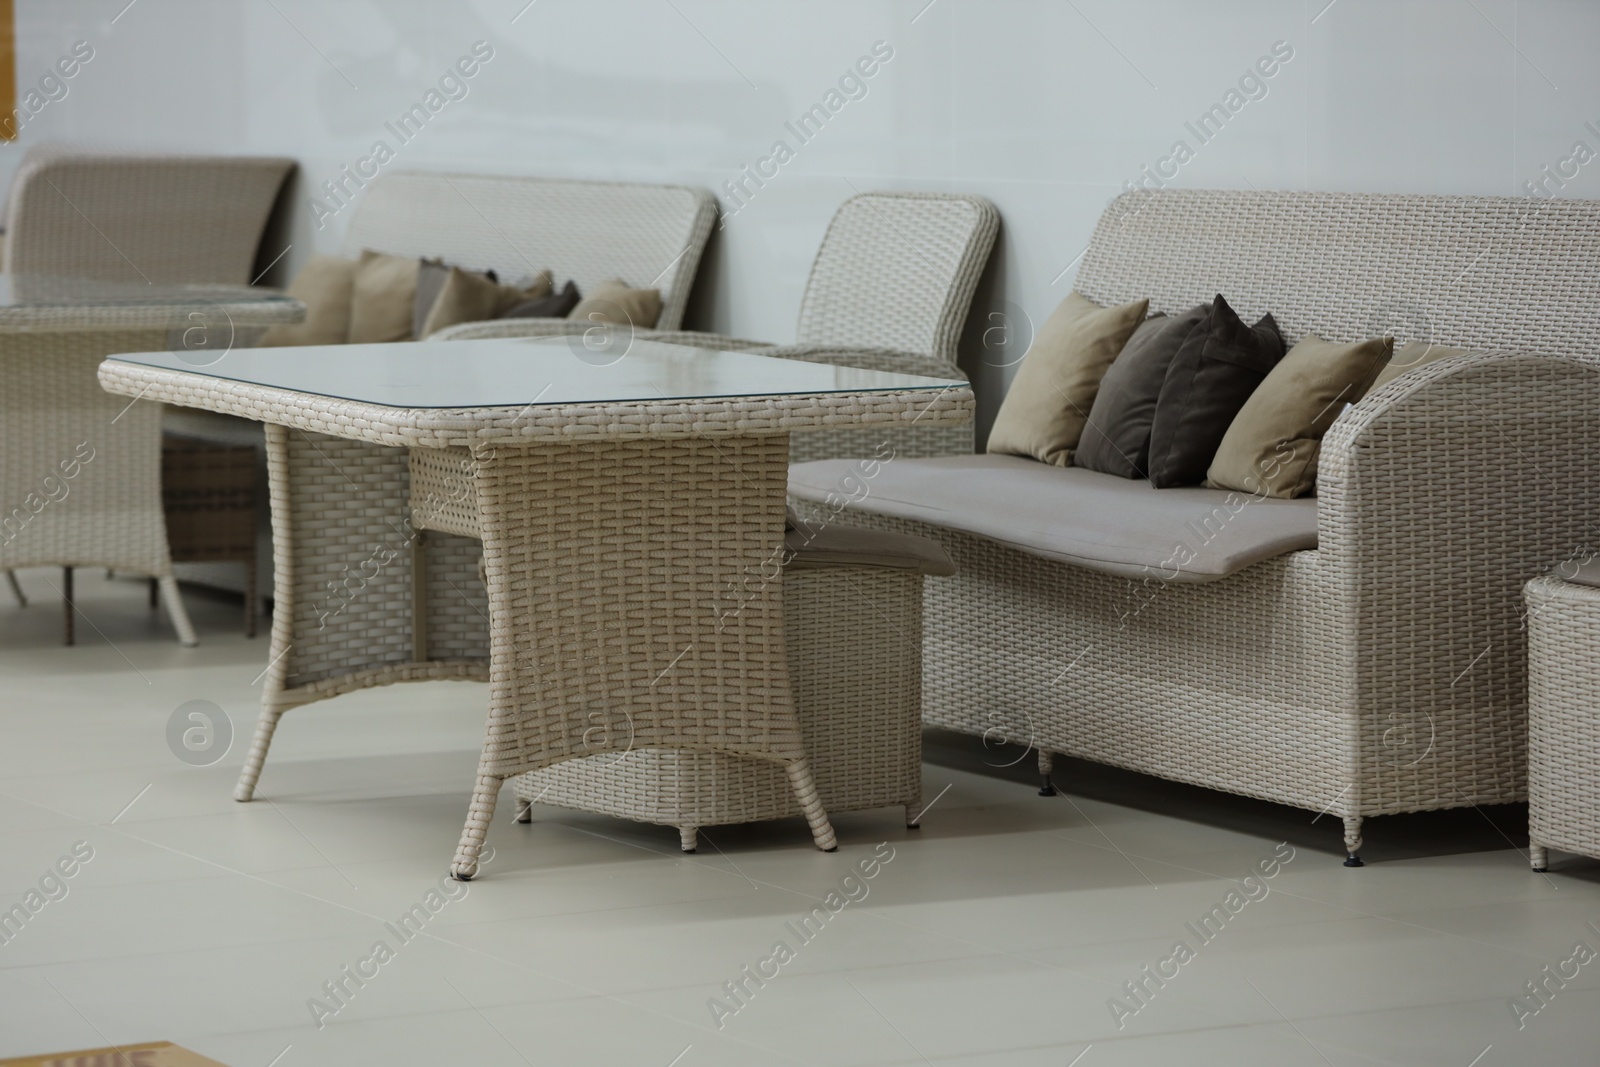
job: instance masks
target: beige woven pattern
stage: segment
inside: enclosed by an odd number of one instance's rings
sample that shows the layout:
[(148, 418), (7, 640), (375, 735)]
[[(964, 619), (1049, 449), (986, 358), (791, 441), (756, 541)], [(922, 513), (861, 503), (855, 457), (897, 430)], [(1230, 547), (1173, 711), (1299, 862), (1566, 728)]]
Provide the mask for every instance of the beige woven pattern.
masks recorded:
[(1600, 721), (1596, 697), (1600, 690), (1600, 589), (1567, 583), (1551, 575), (1528, 582), (1525, 593), (1528, 618), (1529, 706), (1528, 740), (1529, 776), (1528, 784), (1530, 859), (1535, 870), (1547, 868), (1547, 849), (1554, 848), (1600, 858)]
[[(795, 344), (782, 346), (706, 333), (676, 330), (663, 315), (658, 331), (636, 331), (637, 336), (699, 347), (756, 352), (777, 357), (959, 379), (967, 377), (956, 365), (957, 344), (977, 283), (988, 260), (998, 228), (998, 211), (983, 197), (936, 194), (872, 192), (848, 199), (832, 220), (813, 265), (802, 302)], [(792, 461), (873, 455), (882, 435), (853, 428), (795, 438)], [(561, 320), (504, 320), (492, 323), (465, 324), (435, 334), (440, 341), (500, 337), (569, 335), (583, 332), (589, 325)], [(909, 457), (973, 451), (971, 423), (946, 427), (922, 426), (894, 437), (898, 454)]]
[[(921, 576), (858, 566), (785, 572), (782, 581), (785, 646), (801, 733), (823, 806), (831, 813), (903, 804), (908, 823), (914, 822), (921, 799)], [(523, 808), (536, 801), (679, 828), (682, 848), (694, 850), (698, 828), (804, 814), (782, 769), (770, 761), (703, 751), (638, 747), (629, 717), (602, 709), (592, 712), (584, 740), (599, 742), (620, 735), (624, 751), (573, 759), (512, 780)]]
[[(1323, 445), (1318, 549), (1263, 563), (1215, 584), (1136, 583), (1049, 561), (934, 527), (873, 517), (870, 488), (848, 520), (938, 537), (961, 568), (958, 576), (926, 588), (925, 716), (931, 723), (1038, 746), (1045, 767), (1053, 751), (1341, 816), (1348, 850), (1358, 849), (1365, 815), (1515, 801), (1525, 796), (1526, 672), (1519, 600), (1522, 583), (1600, 537), (1600, 487), (1585, 473), (1600, 437), (1600, 378), (1592, 365), (1502, 352), (1480, 352), (1430, 365), (1380, 389), (1342, 416)], [(1153, 308), (1176, 312), (1222, 290), (1247, 315), (1272, 310), (1292, 338), (1308, 330), (1339, 341), (1410, 328), (1443, 343), (1524, 348), (1591, 358), (1600, 312), (1586, 295), (1600, 276), (1600, 249), (1570, 239), (1595, 224), (1600, 204), (1466, 198), (1178, 192), (1121, 198), (1102, 219), (1075, 285), (1106, 305), (1150, 294)]]
[(278, 192), (296, 163), (286, 158), (119, 155), (51, 149), (31, 152), (16, 174), (10, 194), (6, 230), (6, 271), (142, 283), (207, 282), (242, 285), (250, 283), (263, 230)]
[(681, 186), (407, 172), (382, 175), (365, 189), (343, 243), (346, 256), (368, 248), (402, 256), (433, 257), (476, 269), (493, 269), (509, 284), (549, 268), (559, 285), (572, 278), (584, 293), (615, 276), (638, 288), (660, 288), (662, 296), (661, 329), (676, 329), (681, 321), (699, 261), (716, 216), (714, 198), (704, 190)]

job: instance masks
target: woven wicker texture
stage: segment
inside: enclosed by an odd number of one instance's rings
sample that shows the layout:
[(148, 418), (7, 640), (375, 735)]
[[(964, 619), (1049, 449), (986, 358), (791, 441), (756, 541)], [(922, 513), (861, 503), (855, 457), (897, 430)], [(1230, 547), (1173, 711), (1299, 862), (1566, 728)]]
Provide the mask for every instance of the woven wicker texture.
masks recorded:
[(615, 276), (638, 288), (659, 288), (663, 298), (659, 327), (674, 330), (681, 321), (700, 258), (715, 219), (715, 201), (707, 191), (681, 186), (402, 172), (380, 176), (365, 189), (343, 243), (347, 256), (368, 248), (404, 256), (435, 257), (475, 269), (493, 268), (508, 284), (549, 268), (558, 285), (571, 278), (584, 293)]
[[(785, 646), (801, 733), (823, 805), (830, 813), (902, 804), (910, 821), (921, 798), (920, 648), (921, 576), (865, 567), (834, 567), (784, 573), (782, 585)], [(519, 799), (678, 827), (684, 847), (693, 849), (696, 828), (803, 814), (790, 783), (776, 763), (714, 752), (633, 747), (622, 752), (577, 758), (513, 780)], [(619, 735), (631, 743), (631, 721), (621, 714), (592, 711), (585, 739)]]
[[(940, 538), (962, 569), (956, 578), (929, 584), (926, 593), (925, 718), (959, 730), (1056, 751), (1344, 817), (1347, 849), (1359, 848), (1363, 816), (1523, 799), (1527, 690), (1519, 601), (1522, 583), (1599, 538), (1600, 490), (1583, 472), (1600, 436), (1600, 378), (1592, 365), (1483, 351), (1430, 365), (1381, 388), (1342, 416), (1323, 444), (1318, 547), (1207, 585), (1122, 581), (939, 529), (872, 516), (870, 488), (849, 520)], [(1271, 310), (1289, 334), (1353, 340), (1383, 332), (1465, 346), (1512, 348), (1590, 358), (1600, 313), (1586, 295), (1600, 272), (1600, 249), (1572, 235), (1592, 229), (1600, 204), (1477, 198), (1175, 192), (1119, 198), (1102, 219), (1074, 285), (1102, 304), (1151, 295), (1153, 309), (1179, 311), (1222, 291), (1249, 315)]]
[(258, 248), (273, 202), (295, 163), (286, 158), (114, 155), (51, 150), (31, 154), (16, 173), (10, 195), (6, 231), (6, 271), (13, 272), (146, 283), (203, 282), (243, 285), (252, 281)]
[[(804, 294), (795, 345), (780, 345), (670, 328), (664, 314), (659, 331), (639, 331), (638, 335), (668, 342), (724, 350), (736, 350), (821, 363), (965, 379), (956, 364), (957, 344), (976, 286), (988, 260), (998, 228), (998, 212), (985, 198), (938, 194), (872, 192), (849, 198), (833, 217), (813, 265)], [(883, 436), (875, 431), (853, 428), (801, 435), (793, 440), (791, 462), (873, 455)], [(958, 426), (922, 426), (894, 435), (896, 453), (905, 457), (970, 453), (974, 448), (971, 422)], [(581, 333), (586, 324), (561, 321), (503, 320), (452, 327), (435, 335), (440, 341)]]
[(1552, 847), (1600, 859), (1600, 666), (1600, 589), (1572, 584), (1548, 576), (1531, 581), (1526, 588), (1530, 698), (1528, 732), (1529, 760), (1529, 832), (1534, 868), (1546, 867), (1546, 850)]

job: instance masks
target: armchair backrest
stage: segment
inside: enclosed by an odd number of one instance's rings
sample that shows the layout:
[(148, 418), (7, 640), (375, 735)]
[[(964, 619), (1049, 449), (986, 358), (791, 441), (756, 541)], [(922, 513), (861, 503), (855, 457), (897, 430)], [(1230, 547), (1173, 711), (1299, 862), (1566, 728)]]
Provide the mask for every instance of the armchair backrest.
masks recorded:
[(1152, 311), (1178, 312), (1223, 293), (1242, 317), (1271, 311), (1290, 343), (1309, 331), (1338, 342), (1391, 334), (1399, 341), (1420, 340), (1454, 346), (1600, 358), (1600, 299), (1600, 200), (1467, 196), (1201, 190), (1134, 191), (1115, 198), (1102, 215), (1074, 283), (1079, 292), (1103, 305), (1150, 297)]
[(797, 343), (889, 348), (927, 355), (954, 364), (961, 330), (977, 283), (990, 254), (998, 228), (999, 214), (990, 202), (978, 196), (871, 191), (848, 199), (833, 217), (811, 269), (801, 306), (796, 338)]
[(134, 282), (246, 284), (250, 282), (264, 228), (275, 201), (295, 162), (288, 158), (139, 155), (77, 151), (58, 146), (43, 146), (28, 153), (16, 174), (10, 194), (6, 228), (6, 271)]
[(660, 288), (663, 305), (657, 328), (679, 328), (700, 258), (715, 220), (715, 202), (707, 191), (681, 186), (399, 171), (376, 178), (363, 193), (344, 240), (345, 255), (356, 256), (365, 248), (404, 256), (435, 257), (471, 269), (493, 269), (510, 284), (549, 268), (558, 286), (570, 278), (586, 294), (602, 281), (618, 276), (634, 288)]

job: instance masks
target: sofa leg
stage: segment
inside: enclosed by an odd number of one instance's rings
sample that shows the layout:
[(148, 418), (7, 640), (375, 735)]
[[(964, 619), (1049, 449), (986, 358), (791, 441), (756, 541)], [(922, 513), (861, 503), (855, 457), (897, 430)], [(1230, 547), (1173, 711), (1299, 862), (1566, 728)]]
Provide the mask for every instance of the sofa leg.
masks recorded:
[(692, 854), (697, 852), (698, 829), (694, 826), (680, 826), (680, 846), (682, 852)]
[(1529, 852), (1531, 869), (1536, 873), (1545, 873), (1548, 869), (1548, 852), (1545, 846), (1530, 842), (1530, 848)]
[(1041, 785), (1038, 792), (1040, 796), (1050, 797), (1058, 794), (1051, 779), (1053, 768), (1053, 753), (1047, 750), (1041, 749), (1038, 754), (1038, 766), (1041, 779)]
[(532, 805), (533, 801), (524, 801), (517, 797), (517, 805), (515, 821), (520, 824), (531, 824), (532, 820), (531, 813)]
[(1361, 867), (1365, 865), (1358, 854), (1363, 841), (1361, 833), (1363, 817), (1347, 817), (1343, 819), (1344, 827), (1344, 839), (1347, 852), (1347, 857), (1343, 864), (1347, 867)]

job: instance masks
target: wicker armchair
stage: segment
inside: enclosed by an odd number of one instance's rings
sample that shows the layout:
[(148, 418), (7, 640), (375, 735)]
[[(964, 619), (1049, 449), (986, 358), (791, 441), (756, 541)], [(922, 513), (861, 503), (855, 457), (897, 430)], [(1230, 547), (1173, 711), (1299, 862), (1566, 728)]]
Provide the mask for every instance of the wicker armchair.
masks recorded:
[[(1152, 310), (1176, 312), (1223, 292), (1251, 317), (1270, 309), (1291, 341), (1309, 332), (1340, 341), (1385, 334), (1478, 350), (1426, 365), (1383, 386), (1343, 413), (1323, 443), (1314, 548), (1268, 559), (1214, 580), (1154, 573), (1145, 581), (1045, 556), (1025, 540), (974, 534), (972, 516), (902, 517), (905, 478), (935, 460), (896, 460), (844, 520), (937, 538), (953, 555), (959, 576), (927, 585), (924, 722), (1036, 746), (1046, 775), (1056, 752), (1342, 818), (1353, 866), (1365, 817), (1524, 800), (1527, 795), (1527, 639), (1520, 608), (1523, 583), (1596, 543), (1600, 493), (1592, 458), (1600, 444), (1600, 303), (1589, 298), (1600, 281), (1600, 243), (1574, 237), (1600, 230), (1600, 201), (1231, 191), (1168, 191), (1119, 197), (1101, 218), (1076, 279), (1076, 289), (1106, 306), (1149, 296)], [(825, 483), (829, 463), (792, 470), (790, 487)], [(814, 506), (821, 494), (806, 487), (796, 508)]]
[[(263, 231), (282, 186), (296, 164), (288, 158), (137, 155), (79, 150), (47, 143), (30, 149), (16, 172), (9, 194), (4, 245), (6, 272), (148, 284), (203, 283), (243, 285), (252, 282)], [(6, 570), (7, 585), (19, 603), (27, 603), (14, 571)], [(165, 335), (153, 334), (123, 344), (165, 344)], [(92, 395), (99, 392), (91, 361), (86, 384)], [(174, 583), (168, 600), (177, 616), (182, 610)], [(72, 609), (67, 606), (67, 637), (72, 640)], [(62, 577), (70, 597), (70, 566)], [(109, 561), (119, 556), (100, 552), (99, 557)], [(159, 469), (155, 486), (144, 489), (159, 493)], [(171, 576), (163, 560), (159, 574)], [(63, 334), (50, 343), (67, 343)], [(186, 619), (179, 630), (189, 632)]]
[[(639, 337), (716, 349), (753, 351), (785, 358), (951, 378), (965, 378), (956, 364), (957, 344), (979, 278), (987, 262), (998, 228), (998, 212), (981, 197), (937, 194), (874, 192), (853, 196), (836, 211), (814, 261), (802, 301), (795, 344), (783, 346), (702, 332), (680, 331), (664, 312), (655, 329), (635, 331)], [(860, 428), (795, 436), (791, 442), (791, 461), (872, 455), (884, 438), (880, 432)], [(569, 320), (502, 320), (454, 326), (435, 335), (436, 340), (581, 334), (593, 325)], [(972, 426), (914, 428), (894, 436), (897, 456), (937, 455), (973, 451)]]

